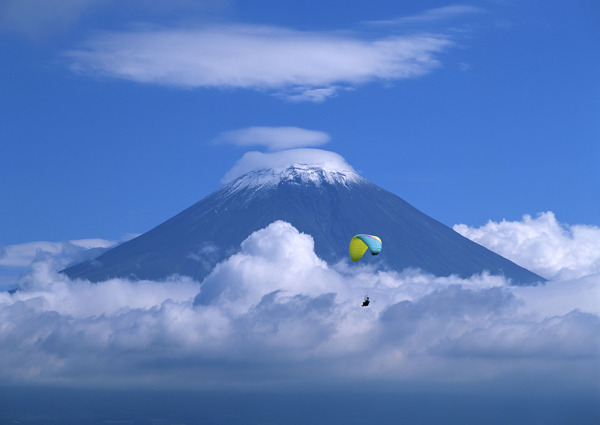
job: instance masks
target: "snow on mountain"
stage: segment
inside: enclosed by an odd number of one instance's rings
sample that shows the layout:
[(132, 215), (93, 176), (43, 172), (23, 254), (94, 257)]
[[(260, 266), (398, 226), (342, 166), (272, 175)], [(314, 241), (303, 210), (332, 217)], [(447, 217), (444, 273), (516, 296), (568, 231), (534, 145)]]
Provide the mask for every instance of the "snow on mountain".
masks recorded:
[(367, 182), (341, 156), (333, 152), (317, 149), (302, 148), (304, 149), (291, 149), (272, 153), (252, 152), (247, 152), (225, 176), (222, 181), (227, 183), (227, 191), (229, 195), (246, 189), (254, 191), (261, 189), (271, 189), (283, 182), (299, 184), (311, 184), (318, 186), (325, 183), (346, 185), (352, 183)]
[(310, 170), (308, 169), (318, 170), (323, 173), (330, 176), (341, 174), (359, 177), (355, 170), (347, 163), (343, 157), (338, 154), (325, 150), (304, 148), (302, 149), (292, 149), (270, 153), (254, 152), (249, 152), (244, 155), (225, 176), (222, 180), (223, 183), (228, 183), (250, 172), (268, 170), (272, 171), (274, 176), (281, 176), (287, 169), (292, 168)]
[(296, 163), (282, 170), (266, 169), (251, 171), (237, 178), (228, 185), (228, 192), (229, 194), (246, 189), (256, 190), (273, 188), (284, 182), (296, 184), (311, 184), (315, 186), (319, 186), (325, 183), (330, 184), (340, 184), (345, 186), (351, 183), (359, 183), (367, 180), (352, 171), (347, 170), (325, 169), (313, 165)]

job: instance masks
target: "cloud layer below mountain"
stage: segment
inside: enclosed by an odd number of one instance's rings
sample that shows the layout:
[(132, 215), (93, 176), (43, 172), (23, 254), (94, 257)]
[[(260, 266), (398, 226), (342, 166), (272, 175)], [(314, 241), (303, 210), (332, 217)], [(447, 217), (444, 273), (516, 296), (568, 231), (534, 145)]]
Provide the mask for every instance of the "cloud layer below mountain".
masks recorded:
[(526, 214), (521, 221), (506, 221), (496, 222), (490, 221), (484, 226), (477, 228), (467, 226), (463, 224), (455, 225), (454, 230), (468, 238), (547, 278), (554, 279), (578, 278), (587, 275), (600, 273), (600, 227), (588, 225), (568, 225), (560, 223), (552, 212), (544, 212), (535, 217)]
[[(168, 282), (133, 281), (115, 279), (95, 284), (70, 279), (56, 272), (65, 262), (41, 256), (19, 280), (17, 293), (0, 292), (0, 379), (6, 383), (57, 384), (100, 387), (138, 386), (162, 388), (267, 387), (272, 385), (367, 382), (442, 387), (457, 385), (496, 391), (542, 391), (564, 393), (573, 391), (588, 395), (597, 389), (600, 331), (599, 274), (588, 274), (529, 287), (510, 286), (501, 276), (478, 275), (467, 279), (426, 275), (414, 269), (395, 274), (351, 263), (327, 264), (315, 255), (312, 236), (300, 233), (290, 224), (278, 221), (246, 238), (239, 252), (218, 265), (202, 283), (174, 275)], [(367, 308), (359, 307), (365, 293), (375, 301)], [(587, 269), (598, 259), (589, 258), (581, 269)], [(556, 270), (563, 269), (559, 257), (554, 257)], [(540, 224), (525, 218), (521, 226)], [(573, 245), (581, 240), (573, 233)]]

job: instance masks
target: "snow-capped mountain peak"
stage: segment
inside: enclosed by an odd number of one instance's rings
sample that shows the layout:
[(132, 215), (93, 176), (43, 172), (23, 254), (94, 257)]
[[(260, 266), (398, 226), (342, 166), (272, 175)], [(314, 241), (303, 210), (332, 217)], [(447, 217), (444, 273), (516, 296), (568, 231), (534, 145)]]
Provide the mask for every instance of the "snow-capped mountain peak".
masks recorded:
[(359, 175), (353, 170), (345, 170), (305, 164), (295, 163), (284, 169), (279, 169), (269, 168), (251, 171), (239, 177), (228, 185), (229, 192), (245, 189), (256, 189), (273, 187), (278, 185), (283, 182), (295, 184), (310, 184), (319, 186), (325, 183), (332, 184), (340, 184), (346, 186), (351, 183), (359, 183), (366, 180)]
[(330, 174), (341, 173), (356, 173), (352, 166), (348, 164), (342, 156), (334, 152), (318, 149), (302, 148), (304, 149), (291, 149), (282, 151), (267, 153), (252, 151), (254, 152), (248, 152), (236, 163), (232, 169), (228, 171), (222, 180), (223, 183), (228, 183), (252, 171), (272, 170), (276, 175), (290, 168), (303, 169), (321, 169), (325, 172)]
[(320, 185), (324, 182), (332, 184), (336, 183), (345, 185), (348, 183), (356, 183), (364, 179), (357, 174), (353, 169), (341, 169), (333, 167), (329, 168), (326, 166), (318, 166), (307, 164), (296, 163), (279, 173), (278, 177), (280, 181), (289, 181), (301, 183), (312, 183), (316, 185)]
[(223, 182), (228, 184), (229, 191), (235, 191), (248, 188), (253, 189), (272, 187), (284, 182), (302, 184), (310, 184), (319, 186), (325, 183), (347, 185), (351, 183), (357, 183), (365, 180), (357, 174), (353, 167), (348, 164), (343, 157), (336, 153), (318, 149), (292, 149), (273, 153), (247, 152), (224, 177)]

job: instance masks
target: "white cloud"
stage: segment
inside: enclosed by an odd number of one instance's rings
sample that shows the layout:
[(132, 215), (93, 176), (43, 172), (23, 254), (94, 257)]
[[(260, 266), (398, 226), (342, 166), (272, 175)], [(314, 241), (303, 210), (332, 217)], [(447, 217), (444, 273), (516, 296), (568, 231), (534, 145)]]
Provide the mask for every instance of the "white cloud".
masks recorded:
[(600, 273), (600, 227), (588, 225), (564, 225), (558, 222), (552, 212), (540, 213), (535, 219), (528, 215), (523, 216), (523, 221), (508, 221), (496, 222), (490, 221), (479, 229), (462, 224), (455, 225), (454, 230), (466, 237), (547, 278), (556, 279), (576, 278), (587, 275)]
[(9, 267), (25, 267), (31, 265), (33, 261), (37, 259), (41, 256), (50, 255), (54, 258), (60, 257), (67, 258), (69, 262), (77, 259), (76, 253), (82, 252), (97, 248), (103, 249), (114, 246), (117, 242), (100, 239), (83, 239), (61, 242), (48, 242), (44, 241), (2, 246), (0, 246), (0, 266)]
[(274, 92), (298, 100), (320, 101), (338, 91), (340, 87), (349, 87), (372, 81), (414, 78), (428, 73), (441, 64), (435, 56), (453, 44), (447, 37), (440, 35), (395, 36), (371, 40), (347, 34), (323, 32), (306, 32), (274, 27), (243, 25), (224, 25), (208, 27), (183, 29), (149, 29), (144, 31), (106, 33), (89, 40), (82, 48), (64, 53), (75, 72), (126, 79), (138, 82), (180, 87), (241, 88)]
[(139, 20), (157, 17), (163, 18), (173, 16), (201, 16), (229, 9), (229, 0), (128, 0), (125, 4), (118, 0), (1, 0), (0, 5), (0, 31), (9, 31), (36, 39), (42, 39), (59, 32), (67, 30), (87, 18), (99, 15), (119, 20), (128, 19), (133, 15)]
[[(234, 311), (239, 314), (249, 311), (253, 306), (257, 306), (266, 295), (273, 294), (273, 299), (288, 299), (303, 295), (313, 297), (324, 294), (340, 292), (343, 282), (339, 275), (331, 271), (323, 260), (319, 259), (314, 252), (314, 243), (311, 236), (300, 233), (288, 223), (281, 221), (276, 221), (269, 226), (250, 235), (241, 245), (241, 252), (232, 256), (226, 261), (218, 265), (202, 284), (202, 290), (194, 302), (200, 305), (219, 304), (225, 309)], [(285, 269), (285, 273), (279, 272)]]
[(282, 97), (292, 102), (308, 102), (321, 103), (331, 97), (334, 97), (339, 91), (343, 90), (348, 91), (353, 89), (349, 87), (329, 86), (331, 87), (319, 88), (301, 87), (299, 86), (282, 95)]
[(319, 149), (292, 149), (269, 153), (255, 152), (257, 151), (248, 152), (227, 172), (222, 180), (224, 183), (229, 182), (242, 175), (254, 170), (267, 169), (272, 169), (276, 172), (281, 172), (292, 165), (297, 164), (319, 167), (329, 171), (349, 172), (355, 173), (353, 167), (348, 164), (343, 157), (336, 153)]
[(250, 127), (221, 133), (216, 140), (217, 143), (227, 143), (242, 146), (264, 146), (273, 151), (279, 150), (296, 148), (320, 146), (329, 142), (330, 136), (326, 133), (319, 131), (305, 129), (296, 127), (284, 126), (280, 127)]
[[(401, 273), (387, 272), (348, 262), (330, 266), (314, 255), (313, 238), (280, 221), (256, 232), (244, 241), (239, 252), (218, 265), (202, 284), (179, 276), (165, 283), (116, 279), (92, 284), (57, 274), (51, 260), (37, 261), (29, 274), (21, 279), (18, 293), (0, 293), (0, 378), (3, 382), (58, 383), (70, 385), (201, 387), (274, 384), (285, 382), (343, 384), (359, 380), (425, 385), (443, 382), (476, 385), (484, 383), (501, 392), (500, 383), (510, 380), (513, 387), (539, 391), (537, 383), (551, 379), (553, 390), (569, 392), (574, 388), (588, 395), (597, 388), (596, 378), (590, 371), (600, 355), (600, 308), (597, 275), (528, 287), (509, 286), (502, 277), (483, 275), (467, 279), (431, 276), (412, 269)], [(367, 309), (359, 306), (366, 293), (375, 301)]]
[(118, 242), (99, 239), (84, 239), (59, 242), (50, 242), (44, 241), (2, 246), (0, 246), (0, 290), (10, 289), (15, 287), (20, 274), (26, 272), (28, 267), (35, 262), (48, 258), (52, 258), (57, 267), (66, 267), (69, 263), (83, 261), (99, 255), (102, 251), (115, 245)]
[(541, 288), (536, 286), (523, 286), (511, 288), (511, 291), (529, 307), (530, 311), (538, 317), (543, 317), (562, 316), (577, 310), (595, 314), (600, 314), (600, 274), (598, 273), (575, 279), (550, 281), (545, 284)]
[(463, 16), (485, 12), (485, 10), (477, 7), (464, 5), (451, 5), (427, 10), (416, 15), (401, 17), (395, 19), (374, 21), (369, 22), (370, 24), (379, 25), (395, 25), (418, 24), (430, 22), (443, 21)]
[(68, 27), (79, 19), (87, 12), (103, 2), (96, 0), (50, 0), (46, 1), (26, 0), (4, 0), (0, 5), (0, 27), (5, 31), (12, 31), (32, 37), (38, 37), (45, 34), (64, 29)]

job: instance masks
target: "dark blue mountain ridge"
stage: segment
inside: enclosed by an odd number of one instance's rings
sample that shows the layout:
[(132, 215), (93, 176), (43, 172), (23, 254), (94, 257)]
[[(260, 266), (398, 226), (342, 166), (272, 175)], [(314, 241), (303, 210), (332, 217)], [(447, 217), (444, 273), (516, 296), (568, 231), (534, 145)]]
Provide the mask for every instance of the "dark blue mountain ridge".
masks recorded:
[(200, 281), (220, 262), (239, 250), (241, 242), (254, 232), (277, 220), (289, 221), (297, 230), (313, 236), (316, 254), (330, 264), (348, 258), (348, 245), (351, 238), (357, 233), (368, 233), (380, 236), (383, 241), (383, 252), (375, 258), (366, 254), (362, 261), (377, 261), (382, 267), (399, 271), (409, 268), (415, 268), (439, 276), (457, 275), (464, 278), (484, 272), (507, 277), (515, 284), (532, 284), (545, 279), (460, 235), (452, 229), (421, 212), (399, 197), (375, 185), (352, 171), (330, 170), (309, 165), (296, 163), (282, 170), (264, 169), (251, 171), (230, 182), (190, 207), (144, 234), (111, 249), (94, 259), (83, 262), (63, 270), (69, 277), (100, 281), (115, 277), (156, 280), (162, 280), (173, 274), (189, 276)]

